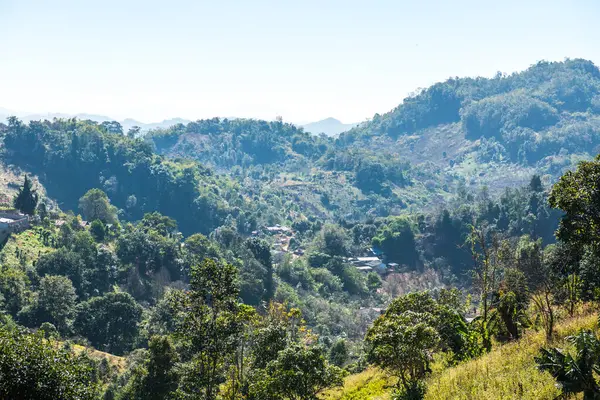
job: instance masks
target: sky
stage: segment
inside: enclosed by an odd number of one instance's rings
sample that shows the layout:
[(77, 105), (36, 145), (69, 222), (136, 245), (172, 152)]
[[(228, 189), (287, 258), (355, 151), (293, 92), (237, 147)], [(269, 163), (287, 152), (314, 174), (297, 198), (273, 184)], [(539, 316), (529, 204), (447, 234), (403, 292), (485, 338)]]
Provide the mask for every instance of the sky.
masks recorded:
[(308, 0), (294, 1), (160, 0), (0, 0), (0, 107), (20, 111), (101, 114), (117, 119), (129, 117), (148, 123), (174, 117), (197, 119), (217, 116), (271, 119), (281, 115), (284, 120), (299, 123), (334, 117), (346, 123), (360, 122), (396, 107), (409, 93), (454, 76), (492, 76), (498, 71), (508, 73), (524, 69), (540, 60), (560, 61), (568, 58), (586, 58), (600, 65), (600, 0), (546, 0), (360, 1)]

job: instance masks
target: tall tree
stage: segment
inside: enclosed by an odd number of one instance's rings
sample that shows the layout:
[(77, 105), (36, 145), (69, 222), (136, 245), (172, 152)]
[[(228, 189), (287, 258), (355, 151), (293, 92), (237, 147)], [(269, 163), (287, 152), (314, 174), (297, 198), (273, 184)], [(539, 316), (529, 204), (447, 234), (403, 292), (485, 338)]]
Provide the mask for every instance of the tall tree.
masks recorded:
[(118, 398), (130, 400), (163, 400), (173, 398), (174, 393), (178, 385), (178, 376), (175, 370), (175, 366), (178, 359), (177, 353), (170, 339), (166, 336), (153, 336), (148, 343), (148, 350), (145, 358), (142, 363), (135, 368), (129, 381)]
[(212, 259), (205, 259), (202, 263), (191, 266), (190, 290), (181, 297), (178, 305), (182, 317), (176, 329), (176, 336), (185, 349), (186, 356), (182, 379), (178, 392), (185, 397), (200, 393), (202, 399), (213, 400), (217, 398), (220, 383), (224, 377), (226, 360), (236, 349), (237, 337), (241, 330), (239, 294), (236, 269), (233, 265), (219, 263)]
[(39, 200), (39, 197), (36, 190), (33, 189), (33, 186), (31, 181), (27, 175), (25, 175), (24, 184), (20, 189), (14, 201), (14, 205), (17, 209), (25, 214), (32, 215), (34, 214)]

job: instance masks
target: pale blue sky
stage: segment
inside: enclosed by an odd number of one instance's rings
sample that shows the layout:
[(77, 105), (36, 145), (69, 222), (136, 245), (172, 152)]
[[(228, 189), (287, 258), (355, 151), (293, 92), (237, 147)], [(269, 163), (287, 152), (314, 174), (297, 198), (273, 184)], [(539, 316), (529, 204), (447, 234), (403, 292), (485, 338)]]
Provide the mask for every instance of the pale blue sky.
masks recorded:
[(216, 116), (234, 116), (273, 119), (277, 114), (293, 122), (316, 120), (333, 115), (345, 122), (360, 121), (395, 107), (408, 93), (452, 76), (493, 75), (496, 71), (509, 72), (524, 69), (536, 61), (583, 57), (600, 64), (600, 1), (590, 0), (556, 1), (521, 0), (385, 1), (322, 1), (129, 0), (0, 0), (0, 107), (35, 112), (96, 113), (118, 118), (131, 117), (148, 122), (175, 116), (192, 119)]

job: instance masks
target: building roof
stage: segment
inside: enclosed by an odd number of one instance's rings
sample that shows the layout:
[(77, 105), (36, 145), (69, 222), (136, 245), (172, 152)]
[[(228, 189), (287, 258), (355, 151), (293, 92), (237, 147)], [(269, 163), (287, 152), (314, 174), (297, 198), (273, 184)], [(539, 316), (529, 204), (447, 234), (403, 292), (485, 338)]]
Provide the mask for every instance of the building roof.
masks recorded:
[(357, 270), (364, 272), (368, 272), (373, 270), (373, 268), (368, 266), (363, 266), (359, 267), (356, 267)]
[(380, 259), (377, 257), (357, 257), (356, 260), (360, 262), (380, 262)]

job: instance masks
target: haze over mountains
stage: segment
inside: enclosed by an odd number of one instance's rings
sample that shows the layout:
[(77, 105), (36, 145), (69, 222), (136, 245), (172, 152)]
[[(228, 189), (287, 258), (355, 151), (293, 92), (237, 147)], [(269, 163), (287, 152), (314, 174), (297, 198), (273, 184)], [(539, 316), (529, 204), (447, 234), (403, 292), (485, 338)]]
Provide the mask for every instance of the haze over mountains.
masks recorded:
[[(46, 119), (51, 120), (55, 118), (70, 118), (75, 117), (80, 120), (91, 120), (100, 123), (110, 121), (114, 121), (115, 119), (105, 115), (101, 115), (85, 113), (79, 113), (75, 114), (69, 113), (59, 113), (53, 112), (43, 113), (21, 112), (0, 107), (0, 120), (4, 121), (8, 116), (17, 116), (22, 120), (28, 122), (34, 120), (42, 120)], [(175, 117), (158, 122), (146, 123), (130, 118), (119, 121), (125, 130), (127, 130), (134, 126), (139, 126), (144, 131), (157, 128), (165, 128), (180, 123), (186, 124), (190, 122), (190, 120)]]
[[(55, 118), (70, 118), (75, 117), (80, 120), (91, 120), (100, 123), (110, 121), (114, 121), (115, 119), (105, 115), (92, 114), (88, 113), (79, 113), (75, 114), (69, 113), (60, 113), (54, 112), (40, 113), (16, 111), (0, 107), (0, 121), (4, 121), (10, 116), (16, 116), (26, 122), (34, 120), (42, 120), (46, 119), (51, 120)], [(345, 124), (333, 117), (330, 117), (319, 121), (300, 124), (296, 123), (296, 125), (303, 128), (307, 132), (314, 134), (324, 133), (328, 136), (336, 136), (358, 125), (358, 123)], [(134, 126), (139, 126), (144, 131), (159, 128), (166, 128), (178, 124), (188, 124), (191, 120), (177, 117), (166, 119), (159, 122), (145, 123), (129, 117), (119, 121), (125, 131)], [(230, 119), (236, 118), (232, 116)]]
[(325, 119), (318, 121), (301, 125), (304, 129), (307, 132), (315, 134), (325, 133), (328, 136), (336, 136), (343, 132), (347, 131), (354, 127), (358, 125), (358, 123), (353, 123), (345, 124), (334, 118), (330, 117)]

